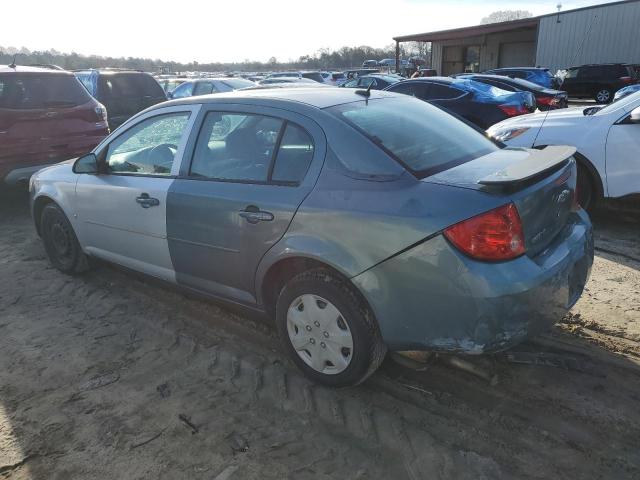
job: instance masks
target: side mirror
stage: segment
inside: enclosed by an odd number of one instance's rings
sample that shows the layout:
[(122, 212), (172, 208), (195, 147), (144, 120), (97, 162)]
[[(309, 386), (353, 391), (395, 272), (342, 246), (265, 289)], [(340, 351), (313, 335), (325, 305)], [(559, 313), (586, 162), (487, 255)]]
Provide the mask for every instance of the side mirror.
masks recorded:
[(94, 153), (89, 153), (77, 159), (73, 165), (73, 172), (77, 174), (98, 174), (98, 163), (97, 158)]
[(628, 118), (628, 123), (635, 124), (640, 124), (640, 107), (636, 107), (631, 113), (629, 117)]
[(173, 93), (170, 91), (166, 93), (166, 96), (168, 100), (174, 99), (173, 98)]

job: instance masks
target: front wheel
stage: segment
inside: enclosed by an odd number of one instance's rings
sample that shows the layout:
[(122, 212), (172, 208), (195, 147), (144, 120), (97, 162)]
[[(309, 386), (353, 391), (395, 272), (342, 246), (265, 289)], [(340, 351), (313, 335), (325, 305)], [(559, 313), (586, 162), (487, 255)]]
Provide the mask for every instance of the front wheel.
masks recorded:
[(46, 252), (52, 265), (56, 268), (64, 273), (71, 274), (84, 272), (89, 269), (88, 259), (82, 250), (78, 242), (77, 238), (69, 221), (63, 211), (55, 204), (52, 203), (45, 206), (41, 215), (41, 234)]
[(373, 316), (366, 304), (358, 296), (350, 285), (322, 268), (301, 273), (288, 282), (280, 293), (276, 307), (276, 322), (280, 337), (288, 354), (305, 375), (316, 382), (335, 387), (351, 386), (362, 382), (378, 368), (385, 356), (386, 349)]
[(611, 90), (607, 89), (602, 89), (598, 91), (597, 91), (594, 97), (595, 101), (600, 104), (606, 104), (610, 102), (613, 96), (613, 94)]

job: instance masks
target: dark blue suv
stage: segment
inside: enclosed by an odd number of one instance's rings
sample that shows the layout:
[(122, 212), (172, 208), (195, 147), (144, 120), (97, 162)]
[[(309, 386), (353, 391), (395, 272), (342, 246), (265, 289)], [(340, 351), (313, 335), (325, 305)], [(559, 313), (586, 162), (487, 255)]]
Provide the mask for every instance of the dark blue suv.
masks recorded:
[(486, 71), (482, 74), (500, 75), (514, 78), (518, 78), (526, 80), (547, 88), (558, 89), (560, 85), (560, 80), (551, 74), (547, 68), (531, 67), (510, 67), (508, 68), (499, 68)]

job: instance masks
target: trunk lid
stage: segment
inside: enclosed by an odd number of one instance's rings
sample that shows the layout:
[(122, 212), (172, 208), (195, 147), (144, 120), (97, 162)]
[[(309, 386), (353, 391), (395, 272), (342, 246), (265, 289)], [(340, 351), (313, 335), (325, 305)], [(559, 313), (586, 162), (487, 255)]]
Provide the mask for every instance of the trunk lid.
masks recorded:
[(577, 174), (574, 159), (575, 147), (554, 146), (539, 150), (506, 148), (487, 155), (424, 179), (424, 182), (443, 184), (476, 190), (498, 196), (504, 196), (505, 203), (513, 202), (516, 206), (521, 219), (528, 256), (534, 256), (542, 251), (564, 227), (570, 214), (575, 191)]

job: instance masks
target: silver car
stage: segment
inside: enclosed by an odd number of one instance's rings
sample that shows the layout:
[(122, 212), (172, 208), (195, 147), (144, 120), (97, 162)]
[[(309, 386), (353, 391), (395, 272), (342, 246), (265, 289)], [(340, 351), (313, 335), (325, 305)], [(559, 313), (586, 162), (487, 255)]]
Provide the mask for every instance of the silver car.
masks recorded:
[(240, 92), (176, 100), (152, 107), (126, 122), (86, 156), (42, 170), (31, 179), (31, 210), (51, 263), (66, 274), (87, 270), (91, 258), (104, 259), (210, 296), (262, 311), (274, 318), (285, 348), (297, 365), (312, 379), (333, 386), (356, 385), (377, 369), (387, 350), (429, 350), (475, 354), (503, 350), (552, 325), (579, 299), (593, 262), (592, 228), (587, 215), (575, 202), (576, 168), (571, 147), (549, 147), (543, 150), (503, 149), (471, 127), (430, 104), (401, 94), (349, 89), (296, 88)]

